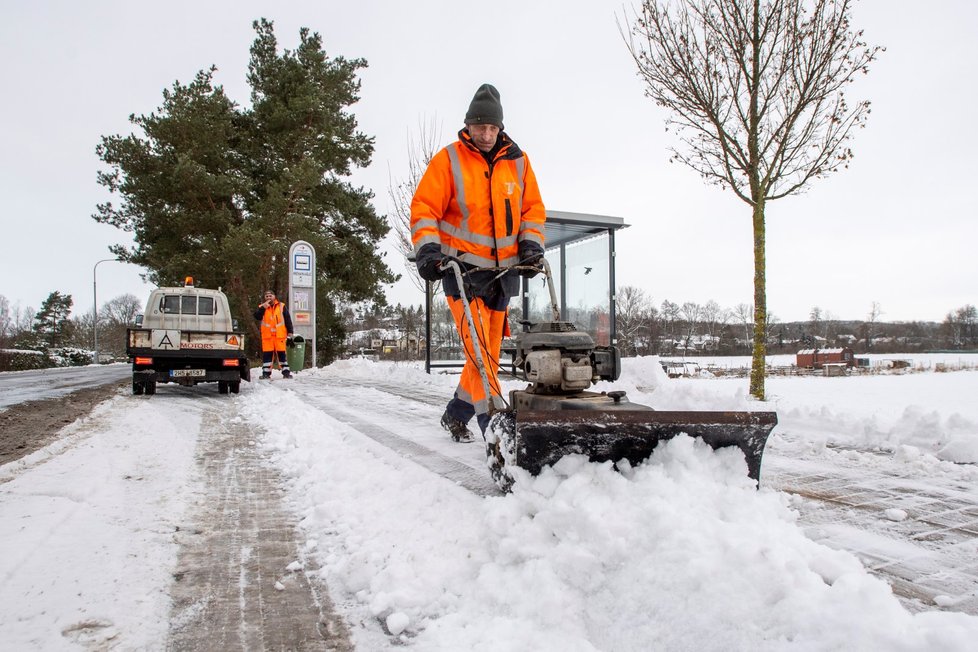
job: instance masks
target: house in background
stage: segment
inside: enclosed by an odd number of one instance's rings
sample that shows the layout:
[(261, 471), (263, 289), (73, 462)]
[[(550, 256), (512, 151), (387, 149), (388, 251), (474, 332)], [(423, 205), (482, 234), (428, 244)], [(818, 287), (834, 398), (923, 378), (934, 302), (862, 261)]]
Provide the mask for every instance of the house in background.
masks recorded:
[(796, 355), (796, 365), (800, 367), (817, 369), (821, 369), (825, 364), (845, 364), (848, 368), (855, 365), (855, 357), (852, 349), (848, 347), (837, 347), (835, 348), (827, 348), (803, 349), (798, 351)]

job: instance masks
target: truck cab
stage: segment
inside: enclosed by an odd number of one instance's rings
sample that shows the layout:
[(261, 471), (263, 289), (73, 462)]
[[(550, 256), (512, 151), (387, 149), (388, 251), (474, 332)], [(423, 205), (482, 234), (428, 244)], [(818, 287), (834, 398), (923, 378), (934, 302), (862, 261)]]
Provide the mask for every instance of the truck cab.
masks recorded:
[(186, 386), (216, 381), (220, 393), (238, 393), (241, 380), (250, 381), (250, 366), (244, 351), (245, 339), (230, 311), (226, 295), (222, 291), (197, 287), (189, 276), (182, 287), (159, 287), (152, 291), (143, 314), (136, 317), (135, 327), (127, 331), (127, 353), (133, 366), (133, 394), (155, 394), (157, 383), (175, 383)]

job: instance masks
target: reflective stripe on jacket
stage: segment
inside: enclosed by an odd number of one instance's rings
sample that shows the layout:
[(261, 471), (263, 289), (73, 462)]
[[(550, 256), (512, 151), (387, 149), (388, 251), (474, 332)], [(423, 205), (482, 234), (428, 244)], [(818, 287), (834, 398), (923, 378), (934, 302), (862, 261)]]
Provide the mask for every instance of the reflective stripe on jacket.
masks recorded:
[(441, 150), (433, 157), (418, 186), (411, 204), (411, 231), (415, 254), (428, 243), (438, 243), (443, 255), (454, 256), (466, 263), (479, 267), (511, 267), (519, 263), (520, 243), (533, 243), (543, 251), (545, 210), (533, 171), (527, 157), (505, 133), (500, 132), (501, 146), (490, 164), (472, 142), (466, 130), (459, 133), (459, 140)]

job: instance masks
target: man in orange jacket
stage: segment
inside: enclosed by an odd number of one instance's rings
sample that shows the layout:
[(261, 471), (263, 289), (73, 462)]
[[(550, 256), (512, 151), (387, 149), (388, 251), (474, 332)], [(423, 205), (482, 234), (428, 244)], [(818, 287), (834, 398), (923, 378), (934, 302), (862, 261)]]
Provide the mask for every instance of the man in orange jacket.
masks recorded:
[[(458, 134), (458, 139), (433, 156), (418, 186), (411, 205), (411, 230), (419, 275), (427, 281), (441, 280), (466, 356), (460, 382), (440, 421), (455, 441), (470, 442), (474, 439), (466, 424), (475, 416), (484, 434), (487, 426), (490, 400), (501, 406), (501, 394), (497, 373), (501, 344), (506, 329), (508, 300), (519, 292), (519, 277), (514, 270), (499, 276), (499, 269), (538, 264), (544, 252), (545, 210), (529, 159), (503, 130), (503, 113), (498, 90), (490, 84), (483, 84), (475, 93), (465, 117), (465, 127)], [(443, 267), (446, 258), (458, 260), (463, 268), (465, 290), (475, 322), (492, 395), (486, 396), (477, 366), (456, 278)], [(532, 276), (536, 271), (523, 272)]]
[(290, 314), (286, 306), (278, 301), (274, 292), (269, 290), (264, 293), (264, 302), (260, 304), (254, 314), (255, 319), (260, 322), (263, 354), (261, 379), (270, 379), (273, 357), (277, 357), (283, 378), (290, 378), (291, 374), (286, 355), (286, 348), (287, 342), (293, 335), (293, 326)]

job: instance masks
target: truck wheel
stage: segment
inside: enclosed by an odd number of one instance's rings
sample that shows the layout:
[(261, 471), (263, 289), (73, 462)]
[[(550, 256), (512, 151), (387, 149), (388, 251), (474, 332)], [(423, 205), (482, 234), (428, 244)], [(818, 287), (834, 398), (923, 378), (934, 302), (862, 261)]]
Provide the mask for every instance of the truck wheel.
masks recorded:
[(156, 392), (156, 383), (155, 379), (151, 380), (147, 380), (144, 384), (145, 388), (145, 395), (154, 395)]
[(229, 389), (229, 385), (228, 381), (219, 380), (218, 383), (218, 388), (219, 394), (227, 394)]
[(132, 382), (132, 391), (133, 395), (142, 395), (144, 392), (144, 388), (142, 382), (134, 380)]
[(229, 386), (231, 393), (235, 394), (239, 394), (240, 385), (240, 381), (230, 381)]

